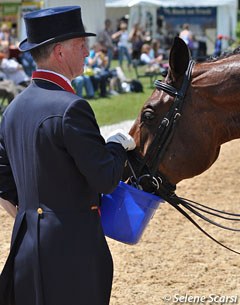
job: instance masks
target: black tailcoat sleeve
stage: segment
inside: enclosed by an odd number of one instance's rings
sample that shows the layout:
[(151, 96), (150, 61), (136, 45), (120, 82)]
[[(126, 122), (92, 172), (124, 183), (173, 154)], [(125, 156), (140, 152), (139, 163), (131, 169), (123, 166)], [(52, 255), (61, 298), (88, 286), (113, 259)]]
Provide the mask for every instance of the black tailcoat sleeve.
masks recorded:
[(14, 179), (11, 168), (5, 148), (2, 135), (1, 128), (0, 131), (0, 173), (1, 181), (0, 186), (1, 184), (0, 191), (0, 197), (11, 202), (13, 205), (17, 205), (18, 202), (17, 191)]
[(110, 193), (115, 188), (122, 176), (125, 162), (126, 160), (126, 153), (122, 145), (115, 143), (109, 143), (105, 145), (104, 139), (100, 137), (97, 124), (92, 110), (87, 102), (83, 101), (76, 101), (67, 109), (63, 119), (63, 133), (65, 145), (69, 153), (73, 158), (79, 170), (85, 177), (89, 185), (98, 193)]

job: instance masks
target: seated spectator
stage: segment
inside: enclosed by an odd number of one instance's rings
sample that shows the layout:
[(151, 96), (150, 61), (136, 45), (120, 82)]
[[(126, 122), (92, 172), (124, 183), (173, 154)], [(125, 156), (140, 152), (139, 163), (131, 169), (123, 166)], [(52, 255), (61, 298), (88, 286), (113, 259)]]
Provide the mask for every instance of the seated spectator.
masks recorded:
[(109, 76), (109, 72), (106, 69), (106, 68), (108, 64), (108, 60), (107, 55), (102, 46), (100, 43), (95, 43), (91, 49), (90, 48), (89, 56), (87, 59), (87, 64), (88, 68), (92, 70), (92, 74), (91, 78), (93, 85), (95, 91), (99, 91), (97, 90), (100, 89), (100, 96), (102, 97), (106, 97), (107, 95), (107, 84)]
[(30, 80), (29, 76), (26, 74), (24, 70), (22, 65), (14, 59), (8, 59), (8, 55), (7, 52), (2, 52), (0, 58), (0, 70), (6, 77), (6, 79), (11, 80), (13, 81), (15, 85), (27, 86), (29, 84)]
[[(24, 89), (24, 87), (20, 85), (16, 85), (12, 80), (7, 78), (6, 74), (4, 73), (0, 70), (0, 90), (4, 92), (5, 94), (5, 96), (8, 101), (8, 103), (19, 93)], [(1, 62), (5, 57), (5, 53), (2, 53), (0, 50), (0, 64), (1, 66)], [(4, 110), (2, 109), (4, 108), (0, 109), (0, 110)]]
[(30, 53), (31, 52), (23, 52), (25, 53), (21, 53), (20, 57), (19, 55), (19, 60), (22, 65), (24, 70), (26, 74), (30, 77), (32, 76), (32, 72), (36, 70), (36, 64), (33, 59)]
[(162, 59), (163, 59), (163, 55), (161, 54), (156, 57), (154, 57), (151, 47), (149, 44), (143, 44), (141, 51), (141, 53), (140, 60), (142, 64), (146, 64), (148, 66), (146, 72), (149, 72), (160, 71), (160, 67)]
[(10, 45), (10, 29), (8, 25), (4, 23), (5, 24), (2, 24), (0, 31), (0, 45), (3, 47), (8, 49)]
[(72, 84), (75, 90), (77, 95), (81, 97), (83, 97), (83, 86), (85, 89), (86, 93), (86, 97), (87, 99), (91, 99), (94, 98), (94, 90), (92, 82), (90, 76), (86, 75), (80, 75), (72, 81)]
[(18, 60), (18, 55), (19, 57), (20, 52), (17, 47), (18, 43), (16, 35), (16, 28), (13, 24), (11, 28), (7, 23), (3, 23), (0, 30), (0, 47), (8, 52), (8, 58), (14, 58)]
[(161, 49), (161, 44), (159, 39), (153, 39), (151, 42), (151, 49), (149, 53), (151, 58), (157, 58), (162, 56), (162, 59), (160, 61), (163, 59), (166, 59), (166, 53), (164, 49), (162, 47)]
[[(86, 72), (91, 74), (89, 71), (91, 71), (93, 75), (89, 77), (91, 78), (93, 85), (95, 91), (101, 90), (100, 91), (100, 95), (101, 97), (105, 97), (109, 94), (116, 95), (117, 93), (114, 89), (118, 80), (117, 78), (117, 74), (115, 69), (111, 70), (108, 70), (108, 59), (106, 51), (100, 43), (95, 43), (91, 50), (90, 51), (88, 59), (87, 57), (87, 61), (88, 71), (86, 71)], [(107, 87), (109, 86), (109, 92), (107, 88)]]

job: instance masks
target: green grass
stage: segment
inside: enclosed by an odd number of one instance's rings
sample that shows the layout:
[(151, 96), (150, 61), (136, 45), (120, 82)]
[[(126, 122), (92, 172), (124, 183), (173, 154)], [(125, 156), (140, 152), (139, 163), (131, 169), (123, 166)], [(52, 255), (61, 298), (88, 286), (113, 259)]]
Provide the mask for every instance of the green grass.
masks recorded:
[[(132, 120), (136, 118), (145, 101), (149, 98), (153, 90), (154, 89), (150, 87), (149, 78), (140, 78), (144, 88), (144, 93), (133, 93), (135, 92), (127, 93), (123, 93), (116, 96), (111, 96), (107, 98), (99, 98), (95, 100), (91, 100), (89, 101), (95, 113), (96, 118), (99, 126), (108, 125), (120, 122), (126, 120)], [(134, 71), (129, 71), (125, 68), (125, 74), (128, 79), (136, 79)], [(113, 67), (117, 66), (117, 61), (113, 61), (112, 66)], [(140, 67), (139, 72), (145, 67)]]
[(127, 120), (135, 119), (141, 108), (143, 104), (146, 99), (144, 93), (124, 93), (118, 96), (112, 96), (109, 98), (100, 98), (94, 101), (91, 101), (90, 104), (94, 110), (97, 121), (100, 126), (104, 125), (108, 125), (116, 123)]
[[(142, 107), (144, 103), (150, 96), (153, 91), (153, 87), (150, 87), (149, 78), (140, 78), (144, 88), (144, 93), (123, 93), (116, 96), (111, 96), (107, 98), (98, 98), (94, 100), (88, 100), (95, 114), (97, 121), (100, 126), (108, 125), (121, 122), (127, 120), (132, 120), (136, 118)], [(129, 71), (126, 67), (125, 74), (128, 79), (136, 79), (135, 73), (133, 70)], [(112, 67), (117, 67), (118, 63), (115, 59), (112, 64)], [(144, 70), (144, 67), (139, 67), (139, 71), (141, 74)]]
[(0, 122), (1, 120), (1, 115), (4, 110), (8, 104), (6, 99), (4, 99), (0, 97)]

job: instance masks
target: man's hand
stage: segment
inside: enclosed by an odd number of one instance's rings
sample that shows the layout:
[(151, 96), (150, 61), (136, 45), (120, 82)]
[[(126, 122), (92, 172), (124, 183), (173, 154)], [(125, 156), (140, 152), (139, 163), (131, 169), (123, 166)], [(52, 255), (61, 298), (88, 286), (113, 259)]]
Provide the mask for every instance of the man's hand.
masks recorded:
[(107, 143), (112, 142), (118, 143), (122, 145), (123, 146), (125, 150), (133, 150), (136, 146), (134, 139), (128, 134), (128, 133), (121, 129), (116, 129), (118, 130), (113, 131), (109, 136), (106, 141)]

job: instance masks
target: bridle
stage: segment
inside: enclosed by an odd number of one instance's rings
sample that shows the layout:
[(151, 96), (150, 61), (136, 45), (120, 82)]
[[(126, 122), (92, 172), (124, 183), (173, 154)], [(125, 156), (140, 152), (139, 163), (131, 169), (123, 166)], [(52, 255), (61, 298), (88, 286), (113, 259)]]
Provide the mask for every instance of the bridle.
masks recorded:
[(147, 187), (147, 191), (163, 197), (172, 195), (176, 189), (175, 185), (171, 184), (168, 180), (158, 169), (160, 163), (163, 158), (167, 148), (173, 137), (177, 123), (181, 115), (184, 102), (184, 98), (191, 79), (191, 72), (195, 61), (191, 60), (184, 75), (182, 86), (179, 90), (172, 86), (159, 80), (155, 80), (155, 86), (158, 90), (162, 90), (174, 98), (174, 100), (170, 107), (170, 108), (161, 121), (158, 127), (154, 138), (152, 142), (149, 146), (144, 157), (143, 158), (137, 157), (135, 153), (129, 155), (129, 159), (134, 158), (138, 165), (134, 170), (131, 166), (131, 160), (129, 163), (133, 176), (131, 182), (140, 188), (142, 187), (143, 180)]
[[(240, 252), (236, 251), (221, 243), (208, 233), (187, 213), (186, 209), (204, 220), (223, 229), (234, 231), (240, 231), (240, 229), (225, 226), (220, 224), (206, 216), (202, 213), (206, 213), (219, 218), (232, 221), (240, 221), (240, 214), (230, 213), (215, 209), (209, 207), (187, 199), (179, 197), (175, 194), (176, 185), (171, 184), (165, 176), (158, 171), (159, 165), (163, 158), (167, 148), (171, 141), (175, 131), (177, 122), (181, 116), (185, 97), (188, 87), (190, 83), (192, 70), (195, 63), (193, 60), (190, 60), (187, 69), (184, 74), (182, 86), (179, 90), (172, 86), (159, 80), (154, 81), (156, 89), (161, 90), (175, 98), (168, 111), (161, 121), (158, 127), (154, 138), (152, 142), (149, 146), (143, 158), (139, 157), (135, 152), (130, 152), (129, 155), (128, 165), (132, 173), (130, 179), (130, 183), (137, 188), (161, 197), (181, 213), (197, 227), (201, 231), (211, 239), (225, 248), (235, 253), (240, 254)], [(131, 163), (131, 159), (134, 159), (135, 168), (134, 169)]]

